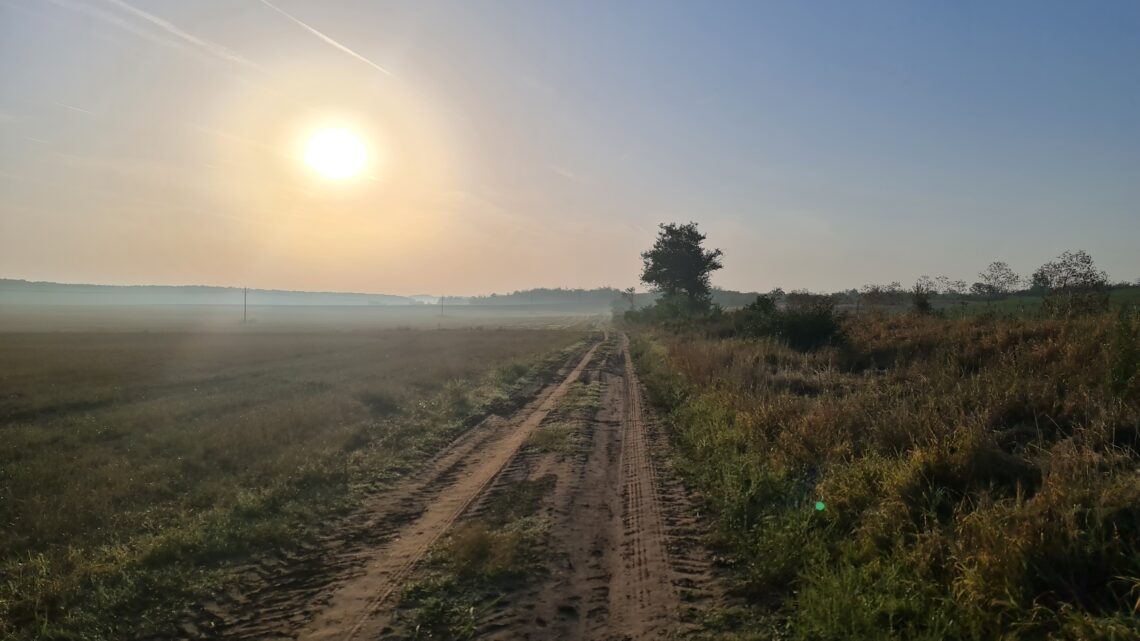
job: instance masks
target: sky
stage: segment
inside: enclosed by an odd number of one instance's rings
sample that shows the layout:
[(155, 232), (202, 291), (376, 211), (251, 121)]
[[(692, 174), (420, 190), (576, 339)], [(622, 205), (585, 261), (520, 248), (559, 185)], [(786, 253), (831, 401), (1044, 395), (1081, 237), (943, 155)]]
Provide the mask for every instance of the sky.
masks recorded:
[[(660, 222), (696, 221), (725, 258), (712, 283), (726, 289), (841, 289), (937, 274), (970, 281), (992, 260), (1004, 260), (1024, 275), (1066, 249), (1086, 249), (1115, 280), (1140, 279), (1140, 2), (716, 2), (247, 0), (0, 0), (0, 277), (108, 284), (196, 284), (401, 294), (479, 294), (535, 287), (632, 286)], [(353, 131), (369, 152), (361, 175), (335, 182), (317, 175), (302, 159), (308, 137), (329, 126)]]

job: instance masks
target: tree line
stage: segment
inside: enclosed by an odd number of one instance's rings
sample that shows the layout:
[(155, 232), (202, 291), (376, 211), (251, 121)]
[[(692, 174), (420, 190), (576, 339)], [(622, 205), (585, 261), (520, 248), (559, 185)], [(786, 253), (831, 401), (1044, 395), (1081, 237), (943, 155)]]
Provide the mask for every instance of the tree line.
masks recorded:
[[(1085, 250), (1064, 252), (1055, 259), (1041, 265), (1027, 279), (1020, 276), (1004, 261), (994, 261), (978, 274), (978, 279), (971, 284), (944, 276), (920, 276), (911, 287), (905, 287), (897, 281), (885, 285), (869, 284), (859, 288), (831, 294), (819, 294), (801, 290), (789, 292), (776, 288), (764, 296), (773, 304), (799, 309), (818, 307), (828, 301), (832, 305), (843, 303), (869, 307), (909, 305), (917, 312), (926, 313), (933, 311), (932, 299), (936, 297), (992, 302), (1020, 293), (1042, 296), (1044, 310), (1051, 315), (1076, 315), (1106, 310), (1109, 305), (1109, 292), (1112, 287), (1127, 286), (1131, 283), (1111, 284), (1106, 272), (1096, 267), (1092, 258)], [(700, 232), (696, 223), (662, 223), (653, 246), (641, 254), (644, 266), (639, 280), (660, 296), (651, 312), (643, 312), (642, 316), (654, 315), (661, 318), (689, 317), (707, 314), (717, 309), (712, 297), (711, 274), (723, 267), (721, 250), (704, 248), (705, 235)], [(633, 287), (623, 292), (633, 308)]]

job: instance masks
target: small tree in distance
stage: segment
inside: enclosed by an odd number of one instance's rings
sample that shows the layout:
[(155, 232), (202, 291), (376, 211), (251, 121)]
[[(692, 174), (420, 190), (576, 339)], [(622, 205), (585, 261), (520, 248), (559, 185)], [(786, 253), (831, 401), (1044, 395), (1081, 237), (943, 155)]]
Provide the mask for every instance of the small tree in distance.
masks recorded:
[(682, 305), (690, 312), (700, 312), (709, 310), (711, 299), (710, 277), (712, 272), (721, 268), (721, 249), (705, 250), (702, 244), (706, 237), (697, 228), (697, 223), (692, 222), (685, 224), (661, 224), (658, 236), (652, 248), (641, 255), (644, 265), (641, 280), (655, 291), (663, 293), (667, 305)]
[(911, 294), (912, 306), (913, 311), (919, 314), (928, 314), (932, 312), (933, 308), (930, 300), (931, 296), (937, 292), (937, 288), (935, 280), (924, 274), (917, 279), (910, 293)]
[(986, 269), (979, 273), (979, 280), (971, 289), (972, 293), (994, 300), (1004, 298), (1019, 288), (1022, 278), (1014, 272), (1007, 263), (1000, 261), (994, 261)]
[(1044, 308), (1051, 315), (1066, 316), (1090, 313), (1106, 310), (1109, 304), (1108, 275), (1104, 271), (1097, 269), (1090, 255), (1083, 250), (1063, 252), (1056, 260), (1045, 263), (1034, 272), (1032, 281), (1035, 288), (1045, 291)]
[(627, 301), (629, 305), (629, 308), (632, 312), (636, 307), (636, 289), (633, 287), (629, 287), (622, 291), (622, 295)]

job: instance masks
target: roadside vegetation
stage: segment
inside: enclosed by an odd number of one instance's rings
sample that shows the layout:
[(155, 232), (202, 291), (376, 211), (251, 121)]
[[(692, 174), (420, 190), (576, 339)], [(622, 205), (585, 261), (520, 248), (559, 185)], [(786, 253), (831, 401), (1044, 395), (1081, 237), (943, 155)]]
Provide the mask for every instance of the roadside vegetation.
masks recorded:
[(313, 543), (327, 518), (352, 509), (360, 500), (413, 470), (419, 463), (489, 412), (509, 412), (566, 358), (582, 332), (519, 330), (394, 331), (321, 333), (0, 334), (0, 515), (0, 637), (7, 639), (109, 639), (170, 633), (169, 624), (200, 597), (224, 588), (232, 570), (262, 557)]
[(1083, 255), (1067, 253), (1035, 274), (1043, 311), (1018, 317), (993, 314), (957, 319), (931, 310), (920, 286), (910, 293), (909, 311), (840, 312), (832, 297), (801, 293), (761, 299), (731, 313), (698, 303), (700, 296), (625, 316), (635, 334), (634, 357), (653, 401), (666, 412), (679, 469), (705, 499), (715, 520), (714, 540), (732, 567), (738, 604), (707, 614), (708, 635), (715, 638), (870, 639), (1134, 639), (1140, 637), (1140, 313), (1128, 306), (1111, 307), (1106, 280)]

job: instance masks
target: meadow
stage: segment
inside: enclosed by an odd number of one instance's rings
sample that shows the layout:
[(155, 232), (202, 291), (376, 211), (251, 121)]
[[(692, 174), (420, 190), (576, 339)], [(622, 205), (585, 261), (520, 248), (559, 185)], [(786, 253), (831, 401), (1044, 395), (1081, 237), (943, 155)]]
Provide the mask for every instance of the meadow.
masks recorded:
[(231, 572), (256, 558), (305, 545), (320, 536), (322, 524), (401, 476), (487, 413), (507, 411), (586, 335), (581, 325), (575, 330), (493, 329), (306, 331), (260, 327), (235, 331), (0, 332), (0, 638), (100, 639), (170, 634), (169, 623), (201, 596), (224, 588)]
[(736, 598), (707, 616), (711, 639), (1134, 639), (1140, 637), (1140, 315), (1115, 311), (1097, 316), (1067, 319), (979, 317), (954, 319), (906, 314), (866, 314), (843, 317), (842, 342), (802, 352), (771, 339), (715, 335), (696, 326), (672, 332), (645, 326), (638, 329), (635, 355), (653, 399), (667, 414), (678, 464), (713, 514), (715, 542), (729, 562)]
[(595, 306), (569, 305), (327, 305), (249, 305), (245, 323), (242, 305), (179, 304), (175, 305), (32, 305), (10, 304), (0, 298), (0, 332), (90, 332), (185, 332), (258, 330), (264, 332), (365, 331), (380, 329), (438, 329), (493, 328), (546, 329), (585, 328), (609, 320), (609, 309)]

